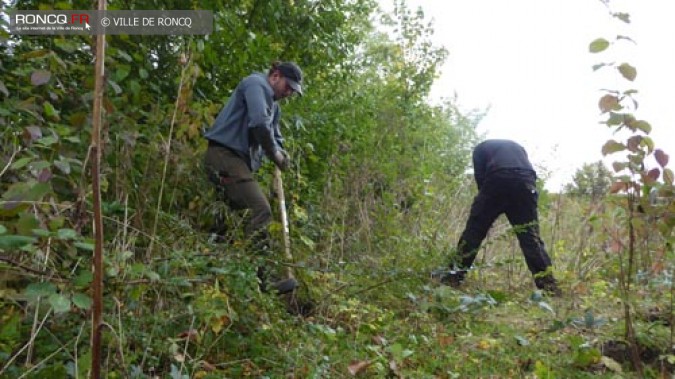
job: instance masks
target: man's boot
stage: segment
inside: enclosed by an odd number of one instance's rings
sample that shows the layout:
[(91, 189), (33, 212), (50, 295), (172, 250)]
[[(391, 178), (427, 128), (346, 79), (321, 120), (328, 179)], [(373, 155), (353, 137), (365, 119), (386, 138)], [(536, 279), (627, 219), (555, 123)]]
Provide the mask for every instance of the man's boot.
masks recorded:
[(298, 286), (298, 282), (294, 278), (280, 279), (276, 278), (270, 273), (270, 269), (264, 266), (259, 266), (257, 270), (257, 274), (259, 281), (260, 290), (265, 293), (272, 291), (280, 295), (290, 293), (294, 291)]
[(562, 292), (558, 286), (556, 281), (552, 274), (547, 274), (542, 276), (535, 276), (534, 280), (537, 288), (550, 295), (556, 297), (562, 297)]
[(439, 281), (443, 284), (456, 288), (460, 287), (466, 276), (467, 270), (461, 270), (449, 269), (447, 270), (437, 270), (432, 273), (432, 278)]

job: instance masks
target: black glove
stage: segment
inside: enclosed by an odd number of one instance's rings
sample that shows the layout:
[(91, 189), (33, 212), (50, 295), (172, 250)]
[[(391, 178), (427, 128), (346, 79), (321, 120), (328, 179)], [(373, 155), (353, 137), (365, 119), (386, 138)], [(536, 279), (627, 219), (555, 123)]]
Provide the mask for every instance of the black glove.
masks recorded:
[(290, 158), (287, 153), (286, 151), (279, 149), (274, 154), (274, 163), (283, 171), (287, 171), (290, 167)]

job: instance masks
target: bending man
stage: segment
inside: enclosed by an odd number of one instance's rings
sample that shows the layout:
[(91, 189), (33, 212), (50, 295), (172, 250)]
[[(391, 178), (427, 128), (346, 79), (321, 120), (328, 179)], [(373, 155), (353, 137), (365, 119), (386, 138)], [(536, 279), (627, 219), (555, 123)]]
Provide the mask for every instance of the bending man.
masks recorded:
[(457, 247), (457, 253), (451, 265), (452, 270), (441, 278), (442, 283), (457, 286), (464, 280), (467, 271), (475, 260), (478, 250), (488, 231), (499, 215), (505, 214), (515, 231), (529, 269), (533, 275), (535, 284), (538, 288), (555, 295), (560, 295), (561, 293), (551, 272), (551, 262), (539, 233), (537, 205), (538, 195), (536, 188), (536, 174), (523, 147), (511, 140), (486, 140), (475, 147), (473, 153), (474, 176), (479, 191), (473, 201), (467, 222)]

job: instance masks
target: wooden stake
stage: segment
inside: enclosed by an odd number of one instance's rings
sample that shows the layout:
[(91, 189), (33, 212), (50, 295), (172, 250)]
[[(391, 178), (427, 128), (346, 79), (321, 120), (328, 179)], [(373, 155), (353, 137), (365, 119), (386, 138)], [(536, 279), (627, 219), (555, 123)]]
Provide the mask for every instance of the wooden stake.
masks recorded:
[[(100, 379), (101, 375), (101, 359), (102, 303), (103, 281), (103, 231), (100, 182), (101, 140), (101, 125), (102, 101), (105, 87), (104, 74), (104, 62), (106, 42), (104, 33), (96, 35), (95, 83), (92, 122), (92, 136), (90, 152), (92, 156), (92, 181), (94, 216), (94, 234), (95, 244), (93, 261), (93, 300), (91, 349), (92, 353), (91, 378)], [(106, 0), (98, 0), (98, 11), (106, 11)]]
[[(290, 247), (290, 241), (289, 224), (287, 215), (283, 185), (280, 168), (275, 167), (274, 176), (274, 186), (277, 194), (281, 217), (283, 239), (284, 241), (284, 257), (289, 263), (292, 262), (292, 257)], [(293, 278), (293, 274), (290, 266), (286, 266), (286, 273), (288, 278)]]

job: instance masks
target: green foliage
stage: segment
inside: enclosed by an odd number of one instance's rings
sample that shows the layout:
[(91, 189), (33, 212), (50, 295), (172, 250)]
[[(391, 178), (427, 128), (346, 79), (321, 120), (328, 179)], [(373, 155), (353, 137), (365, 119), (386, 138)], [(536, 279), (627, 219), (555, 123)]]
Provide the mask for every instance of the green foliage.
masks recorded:
[[(602, 148), (603, 155), (611, 155), (621, 153), (622, 157), (612, 165), (618, 177), (610, 190), (614, 193), (621, 193), (620, 203), (623, 211), (619, 218), (619, 225), (610, 231), (619, 261), (618, 279), (624, 310), (625, 337), (629, 345), (628, 351), (633, 366), (639, 376), (643, 376), (643, 365), (639, 354), (640, 346), (638, 325), (633, 322), (634, 314), (633, 310), (636, 294), (631, 286), (635, 279), (634, 275), (638, 270), (651, 271), (658, 273), (664, 269), (662, 261), (664, 254), (672, 255), (673, 231), (675, 224), (668, 215), (675, 207), (675, 193), (670, 169), (666, 167), (668, 161), (666, 152), (655, 149), (655, 142), (649, 137), (652, 127), (647, 121), (640, 120), (633, 114), (637, 109), (637, 102), (634, 96), (638, 90), (606, 90), (607, 94), (600, 99), (599, 106), (602, 113), (609, 116), (604, 123), (616, 133), (624, 136), (623, 140), (609, 140)], [(637, 69), (628, 63), (603, 63), (594, 67), (614, 67), (624, 79), (631, 82), (636, 79)], [(591, 43), (591, 52), (599, 52), (606, 49), (610, 44), (599, 38)], [(652, 262), (651, 253), (657, 250), (656, 264), (651, 267), (639, 266), (639, 262)], [(627, 13), (610, 13), (616, 18), (626, 23), (631, 22)], [(662, 194), (666, 200), (659, 204), (652, 200), (651, 194)], [(659, 166), (650, 169), (647, 162), (649, 158), (654, 158)], [(616, 42), (631, 39), (626, 37), (618, 36)], [(671, 314), (672, 310), (673, 285), (671, 283)], [(659, 229), (660, 236), (654, 236), (654, 229)], [(671, 342), (673, 338), (673, 331), (671, 327)], [(645, 219), (642, 214), (651, 215)]]
[[(462, 114), (451, 99), (439, 106), (427, 105), (429, 91), (448, 52), (432, 44), (433, 28), (422, 13), (397, 0), (393, 15), (375, 14), (376, 3), (369, 0), (327, 1), (294, 1), (184, 2), (130, 2), (125, 9), (213, 9), (216, 32), (209, 36), (108, 36), (101, 180), (104, 217), (104, 367), (108, 378), (345, 377), (352, 374), (383, 377), (464, 377), (513, 376), (566, 377), (569, 372), (610, 377), (606, 368), (597, 368), (597, 344), (576, 343), (566, 335), (581, 335), (581, 342), (613, 337), (619, 294), (613, 278), (621, 269), (611, 255), (621, 246), (612, 228), (626, 213), (611, 203), (601, 209), (583, 199), (542, 193), (544, 238), (551, 243), (559, 273), (574, 296), (563, 300), (544, 299), (531, 294), (529, 274), (514, 254), (518, 246), (501, 225), (483, 248), (481, 266), (461, 291), (429, 283), (427, 271), (444, 263), (464, 223), (475, 187), (465, 173), (482, 113)], [(86, 377), (91, 363), (90, 336), (92, 228), (89, 142), (92, 95), (92, 39), (82, 36), (3, 36), (0, 42), (0, 360), (1, 377)], [(200, 165), (205, 144), (201, 136), (238, 81), (253, 70), (264, 71), (276, 59), (297, 61), (306, 73), (307, 96), (284, 103), (282, 124), (294, 165), (284, 178), (291, 224), (294, 273), (303, 285), (298, 298), (314, 300), (314, 314), (305, 318), (289, 316), (283, 299), (258, 292), (256, 270), (260, 262), (250, 256), (240, 233), (242, 218), (217, 203)], [(609, 92), (600, 104), (609, 116), (607, 124), (641, 136), (612, 143), (606, 150), (629, 152), (637, 156), (613, 166), (618, 171), (638, 168), (639, 159), (652, 153), (659, 165), (659, 176), (648, 170), (643, 173), (662, 194), (668, 194), (668, 156), (646, 136), (652, 127), (622, 107), (635, 92)], [(645, 243), (643, 268), (660, 264), (662, 276), (635, 283), (649, 295), (639, 309), (667, 308), (667, 270), (673, 251)], [(672, 225), (653, 221), (668, 213), (659, 205), (645, 208), (647, 217), (633, 225), (646, 233), (656, 224), (664, 237)], [(229, 244), (212, 244), (205, 233), (220, 212), (226, 212)], [(17, 9), (87, 9), (89, 4), (66, 0), (52, 4), (16, 2)], [(667, 329), (654, 325), (639, 332), (639, 338), (660, 348), (667, 343)], [(606, 64), (628, 79), (637, 75), (632, 66)], [(376, 32), (370, 20), (377, 17), (392, 33)], [(262, 184), (269, 182), (272, 166), (265, 166), (259, 177)], [(599, 52), (612, 46), (607, 40), (590, 47)], [(274, 222), (270, 231), (279, 238), (281, 226)], [(652, 322), (646, 310), (641, 323)], [(265, 263), (275, 263), (278, 255), (271, 255)]]
[(601, 160), (591, 164), (585, 164), (575, 172), (572, 183), (566, 186), (565, 192), (575, 196), (588, 197), (593, 201), (599, 201), (607, 195), (610, 187), (613, 182), (613, 175), (611, 171), (605, 167)]

